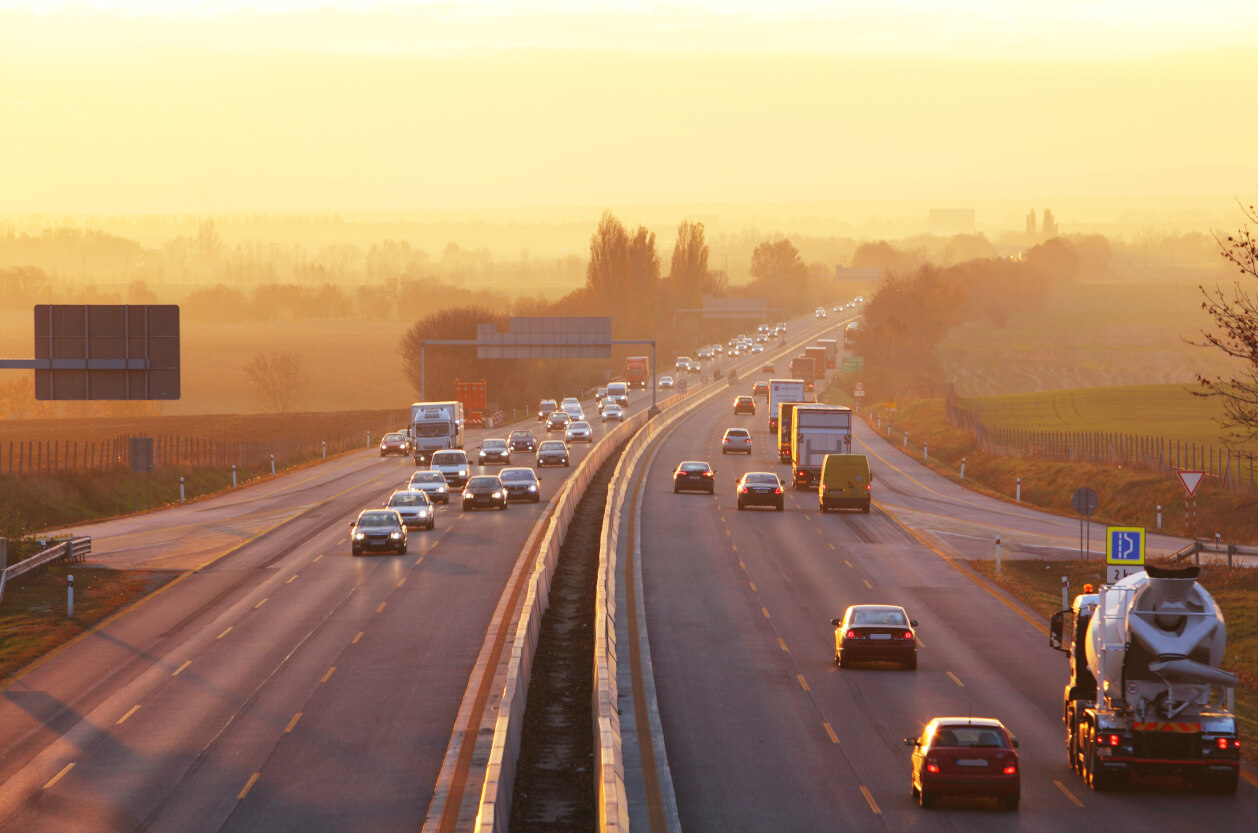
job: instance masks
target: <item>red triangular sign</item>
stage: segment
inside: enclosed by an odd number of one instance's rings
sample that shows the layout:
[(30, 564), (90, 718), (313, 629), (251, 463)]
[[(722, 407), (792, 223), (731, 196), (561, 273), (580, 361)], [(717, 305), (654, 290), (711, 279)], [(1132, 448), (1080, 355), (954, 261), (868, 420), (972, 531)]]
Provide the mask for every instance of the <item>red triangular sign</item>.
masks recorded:
[(1177, 471), (1177, 474), (1189, 497), (1193, 496), (1201, 481), (1207, 472), (1201, 471)]

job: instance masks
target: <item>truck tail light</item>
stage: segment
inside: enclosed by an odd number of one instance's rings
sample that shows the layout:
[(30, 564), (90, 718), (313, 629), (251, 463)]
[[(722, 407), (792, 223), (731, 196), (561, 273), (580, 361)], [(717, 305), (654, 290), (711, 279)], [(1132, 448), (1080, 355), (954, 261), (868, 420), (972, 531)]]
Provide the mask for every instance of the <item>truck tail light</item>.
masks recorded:
[(872, 488), (872, 484), (871, 484), (866, 483), (866, 488), (867, 492), (871, 492)]
[(1107, 739), (1108, 745), (1112, 747), (1116, 747), (1120, 745), (1121, 739), (1118, 734), (1110, 734)]

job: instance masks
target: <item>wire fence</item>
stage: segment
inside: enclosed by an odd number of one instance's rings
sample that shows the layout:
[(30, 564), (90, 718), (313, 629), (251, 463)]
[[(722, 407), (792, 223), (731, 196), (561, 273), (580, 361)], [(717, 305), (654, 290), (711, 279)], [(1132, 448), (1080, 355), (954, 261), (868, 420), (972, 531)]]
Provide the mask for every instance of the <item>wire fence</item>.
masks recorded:
[[(268, 464), (273, 454), (277, 464), (366, 447), (406, 422), (406, 412), (381, 414), (351, 426), (338, 426), (336, 430), (287, 435), (261, 440), (196, 437), (170, 433), (153, 435), (153, 468), (179, 470), (241, 468), (252, 468)], [(0, 476), (13, 477), (71, 472), (130, 470), (130, 440), (140, 434), (125, 434), (110, 438), (77, 440), (55, 439), (31, 440), (10, 440), (0, 443)]]
[(952, 424), (970, 433), (982, 450), (997, 455), (1035, 457), (1129, 467), (1137, 467), (1168, 474), (1178, 470), (1202, 471), (1219, 486), (1235, 490), (1255, 491), (1255, 462), (1253, 453), (1210, 444), (1190, 442), (1162, 437), (1113, 432), (1085, 431), (1048, 431), (986, 425), (971, 412), (958, 406), (953, 396), (947, 399), (947, 417)]

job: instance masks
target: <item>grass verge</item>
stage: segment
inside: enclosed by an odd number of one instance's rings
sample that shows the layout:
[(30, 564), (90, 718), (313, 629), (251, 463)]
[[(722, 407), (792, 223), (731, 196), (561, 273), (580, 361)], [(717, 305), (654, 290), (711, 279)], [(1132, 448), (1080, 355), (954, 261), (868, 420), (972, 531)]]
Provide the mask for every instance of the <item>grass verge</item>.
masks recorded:
[[(77, 565), (56, 565), (37, 570), (12, 581), (5, 588), (3, 603), (0, 607), (0, 680), (6, 680), (32, 662), (79, 635), (116, 612), (138, 601), (181, 575), (176, 571), (123, 571)], [(69, 575), (75, 576), (74, 617), (67, 617), (67, 588)]]
[[(1258, 763), (1258, 751), (1248, 742), (1258, 736), (1258, 604), (1258, 570), (1208, 565), (1202, 565), (1200, 581), (1215, 599), (1224, 615), (1227, 628), (1227, 649), (1223, 666), (1240, 677), (1235, 700), (1238, 723), (1247, 742), (1242, 744), (1242, 753), (1251, 764)], [(1046, 627), (1050, 616), (1061, 608), (1061, 577), (1069, 577), (1071, 598), (1079, 593), (1085, 583), (1102, 584), (1105, 570), (1104, 560), (1095, 558), (1088, 562), (1076, 560), (1005, 560), (1000, 574), (996, 573), (994, 561), (968, 561), (969, 568), (1016, 596), (1042, 617)], [(1064, 682), (1067, 672), (1065, 655), (1060, 655), (1060, 664)]]

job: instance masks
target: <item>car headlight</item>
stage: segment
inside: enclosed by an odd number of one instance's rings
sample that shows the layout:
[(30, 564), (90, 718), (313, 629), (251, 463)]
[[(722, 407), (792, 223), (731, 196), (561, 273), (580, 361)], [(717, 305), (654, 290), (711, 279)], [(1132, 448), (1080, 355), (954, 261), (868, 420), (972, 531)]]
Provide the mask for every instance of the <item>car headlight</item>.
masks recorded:
[(354, 540), (362, 540), (365, 538), (365, 534), (361, 532), (356, 532), (354, 535)]
[(534, 485), (530, 485), (527, 487), (527, 491), (531, 492), (535, 492), (537, 491), (537, 487), (534, 483)]
[(468, 499), (469, 500), (473, 498), (473, 494), (469, 491), (464, 491), (462, 495), (464, 499)]
[(491, 497), (495, 499), (500, 499), (503, 494), (501, 490), (496, 490), (492, 493)]
[(444, 485), (441, 485), (436, 489), (437, 493), (443, 493), (447, 492), (447, 486), (443, 484)]
[(466, 477), (467, 475), (467, 471), (465, 470), (459, 470), (458, 472), (458, 476), (461, 477)]
[(399, 531), (395, 531), (390, 534), (390, 538), (396, 540), (402, 538), (402, 533)]
[(427, 517), (430, 511), (428, 508), (420, 508), (417, 513), (419, 517)]

